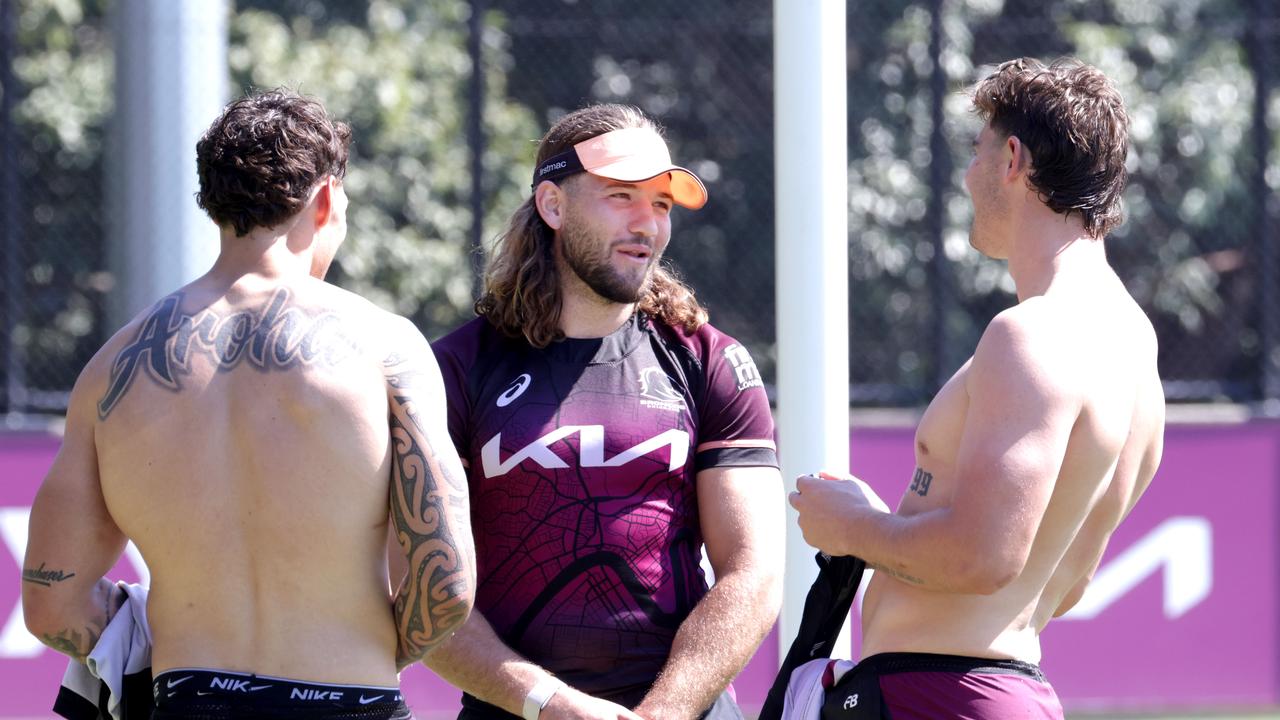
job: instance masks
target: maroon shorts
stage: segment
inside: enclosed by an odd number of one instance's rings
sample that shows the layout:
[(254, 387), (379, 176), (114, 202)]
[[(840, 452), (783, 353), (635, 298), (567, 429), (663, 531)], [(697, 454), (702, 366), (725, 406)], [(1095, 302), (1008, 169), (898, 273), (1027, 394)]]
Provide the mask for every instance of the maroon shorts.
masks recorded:
[(883, 653), (864, 659), (827, 692), (822, 712), (824, 720), (1063, 720), (1063, 710), (1053, 689), (1037, 666), (1026, 662), (923, 653)]

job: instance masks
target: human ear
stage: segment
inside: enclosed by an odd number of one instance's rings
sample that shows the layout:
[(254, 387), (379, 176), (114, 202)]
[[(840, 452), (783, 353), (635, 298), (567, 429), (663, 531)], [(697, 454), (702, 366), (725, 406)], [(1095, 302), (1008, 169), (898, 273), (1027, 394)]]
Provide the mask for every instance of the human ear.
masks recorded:
[(551, 181), (542, 181), (535, 190), (534, 199), (537, 212), (547, 226), (554, 230), (559, 230), (563, 223), (563, 217), (565, 197), (565, 193), (563, 189)]
[(1007, 180), (1013, 180), (1026, 169), (1030, 166), (1031, 155), (1028, 149), (1017, 136), (1011, 135), (1005, 140), (1005, 147), (1008, 153), (1008, 161), (1005, 173)]
[(329, 221), (334, 212), (333, 191), (335, 183), (333, 176), (329, 176), (320, 186), (315, 197), (315, 229), (323, 228)]

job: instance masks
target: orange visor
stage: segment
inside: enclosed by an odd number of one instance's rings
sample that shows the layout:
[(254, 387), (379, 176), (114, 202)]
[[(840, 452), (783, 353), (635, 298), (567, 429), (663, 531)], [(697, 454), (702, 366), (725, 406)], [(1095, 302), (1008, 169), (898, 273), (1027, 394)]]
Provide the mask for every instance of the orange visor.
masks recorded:
[(707, 202), (707, 191), (698, 177), (688, 169), (672, 164), (668, 148), (660, 135), (652, 128), (626, 128), (605, 133), (576, 144), (572, 149), (549, 158), (538, 166), (533, 177), (533, 188), (543, 181), (554, 181), (584, 171), (597, 176), (628, 183), (639, 183), (666, 173), (670, 176), (672, 197), (676, 204), (695, 210), (701, 208)]

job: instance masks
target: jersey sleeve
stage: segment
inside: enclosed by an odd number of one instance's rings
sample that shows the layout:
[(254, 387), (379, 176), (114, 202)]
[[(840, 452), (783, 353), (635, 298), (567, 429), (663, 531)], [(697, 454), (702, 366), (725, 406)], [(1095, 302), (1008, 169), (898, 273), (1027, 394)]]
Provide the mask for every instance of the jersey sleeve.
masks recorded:
[(469, 327), (465, 326), (431, 344), (441, 371), (446, 397), (448, 430), (456, 451), (462, 459), (464, 466), (468, 464), (469, 419), (471, 411), (467, 390), (467, 368), (473, 365), (476, 341), (467, 331)]
[(717, 467), (778, 466), (774, 422), (761, 376), (747, 349), (735, 340), (709, 326), (705, 326), (697, 332), (702, 348), (701, 357), (705, 380), (703, 398), (699, 408), (699, 427), (695, 461), (697, 470)]

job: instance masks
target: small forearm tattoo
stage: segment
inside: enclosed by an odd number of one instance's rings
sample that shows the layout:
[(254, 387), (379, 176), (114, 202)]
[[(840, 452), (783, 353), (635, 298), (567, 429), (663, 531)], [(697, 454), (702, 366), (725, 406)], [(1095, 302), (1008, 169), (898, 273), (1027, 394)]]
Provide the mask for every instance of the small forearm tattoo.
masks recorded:
[(924, 580), (902, 572), (880, 565), (869, 565), (873, 570), (887, 574), (895, 578), (914, 585), (921, 586), (926, 584)]
[(55, 633), (48, 633), (42, 634), (40, 639), (45, 645), (58, 652), (68, 656), (83, 663), (93, 650), (97, 643), (105, 626), (105, 622), (84, 627), (80, 630), (70, 629), (65, 629)]
[(933, 478), (932, 474), (917, 467), (913, 476), (912, 482), (909, 489), (922, 497), (927, 495)]
[[(125, 599), (125, 594), (105, 579), (100, 579), (94, 591), (95, 603), (101, 603), (101, 612), (94, 612), (89, 617), (65, 618), (68, 627), (52, 632), (41, 633), (38, 638), (47, 646), (80, 662), (84, 662), (94, 649), (111, 618), (119, 609)], [(43, 564), (36, 570), (24, 570), (24, 581), (46, 585), (72, 577), (75, 573), (45, 570)]]
[(24, 568), (22, 575), (23, 581), (48, 587), (55, 583), (61, 582), (75, 576), (75, 572), (69, 573), (63, 570), (58, 570), (46, 569), (45, 564), (42, 562), (38, 568)]
[(65, 630), (55, 634), (43, 634), (41, 639), (48, 647), (83, 663), (96, 643), (98, 637), (91, 635), (84, 637), (78, 632), (73, 630)]

